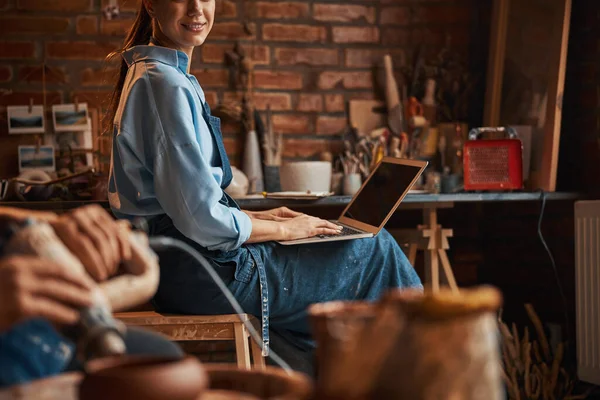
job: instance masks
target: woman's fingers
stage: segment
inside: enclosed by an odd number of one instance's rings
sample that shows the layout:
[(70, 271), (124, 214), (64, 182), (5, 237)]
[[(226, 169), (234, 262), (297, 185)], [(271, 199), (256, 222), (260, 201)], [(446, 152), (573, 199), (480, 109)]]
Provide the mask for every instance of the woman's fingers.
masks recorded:
[(73, 325), (79, 320), (80, 314), (77, 310), (60, 303), (44, 297), (31, 298), (31, 299), (26, 306), (28, 315), (45, 318), (56, 324), (67, 325)]
[(87, 250), (91, 251), (96, 250), (102, 261), (105, 270), (108, 275), (110, 275), (115, 257), (118, 253), (118, 249), (117, 248), (113, 254), (111, 251), (111, 246), (110, 246), (104, 230), (99, 228), (92, 217), (87, 212), (74, 212), (73, 217), (78, 224), (79, 230), (89, 238), (93, 244), (93, 248)]
[(132, 256), (132, 252), (130, 240), (131, 230), (131, 226), (128, 221), (124, 220), (116, 222), (116, 226), (118, 230), (118, 239), (120, 247), (121, 255), (121, 261), (129, 261)]
[(91, 290), (82, 288), (80, 286), (63, 279), (59, 279), (37, 278), (35, 284), (35, 285), (32, 289), (32, 294), (36, 297), (46, 298), (58, 303), (62, 303), (77, 308), (89, 307), (93, 304)]
[(73, 221), (63, 219), (53, 224), (53, 227), (57, 235), (72, 253), (78, 258), (85, 268), (88, 273), (93, 277), (95, 281), (100, 281), (104, 280), (108, 277), (108, 273), (102, 259), (98, 253), (90, 239), (86, 235), (82, 235), (79, 230), (77, 224)]
[(318, 228), (317, 231), (318, 232), (314, 235), (335, 235), (339, 233), (339, 230), (335, 229), (327, 228)]

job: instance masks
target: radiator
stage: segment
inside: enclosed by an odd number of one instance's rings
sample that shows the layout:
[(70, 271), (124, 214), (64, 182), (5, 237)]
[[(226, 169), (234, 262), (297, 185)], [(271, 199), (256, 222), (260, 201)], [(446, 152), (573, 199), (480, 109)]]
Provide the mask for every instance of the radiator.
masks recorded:
[(577, 352), (578, 374), (580, 380), (598, 385), (600, 385), (600, 200), (598, 201), (579, 201), (575, 203), (575, 244), (576, 282), (576, 340)]

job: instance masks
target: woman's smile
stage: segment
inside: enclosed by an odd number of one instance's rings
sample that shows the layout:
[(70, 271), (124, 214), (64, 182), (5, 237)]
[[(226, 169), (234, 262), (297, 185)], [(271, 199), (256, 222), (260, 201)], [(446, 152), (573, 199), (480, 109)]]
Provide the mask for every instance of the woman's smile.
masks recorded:
[(206, 22), (202, 22), (204, 23), (199, 23), (181, 24), (185, 29), (191, 32), (195, 33), (199, 33), (203, 31), (207, 24)]

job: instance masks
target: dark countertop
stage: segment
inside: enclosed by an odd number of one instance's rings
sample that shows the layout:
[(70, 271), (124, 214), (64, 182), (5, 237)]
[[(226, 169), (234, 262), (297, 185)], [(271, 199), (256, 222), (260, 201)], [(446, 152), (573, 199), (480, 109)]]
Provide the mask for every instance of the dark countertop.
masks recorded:
[[(541, 200), (541, 192), (494, 192), (492, 193), (467, 193), (445, 194), (410, 194), (405, 197), (403, 204), (449, 203), (468, 202), (497, 202), (520, 201), (532, 201)], [(342, 207), (347, 205), (352, 197), (348, 196), (332, 196), (314, 200), (271, 199), (256, 195), (244, 198), (236, 199), (240, 207), (247, 209), (255, 209), (273, 208), (283, 206), (321, 207), (326, 206), (335, 206)], [(0, 206), (14, 207), (38, 210), (44, 210), (63, 211), (90, 204), (98, 204), (105, 208), (109, 208), (108, 201), (46, 201), (42, 202), (0, 202)], [(581, 194), (569, 192), (549, 192), (545, 194), (547, 200), (576, 200), (584, 198)]]

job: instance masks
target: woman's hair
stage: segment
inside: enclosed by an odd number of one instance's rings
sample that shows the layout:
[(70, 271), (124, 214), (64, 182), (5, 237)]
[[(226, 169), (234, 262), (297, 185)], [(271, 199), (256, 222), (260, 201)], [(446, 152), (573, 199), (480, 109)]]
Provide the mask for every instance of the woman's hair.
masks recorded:
[[(107, 57), (107, 61), (112, 61), (116, 56), (120, 58), (122, 53), (126, 50), (137, 45), (145, 45), (149, 43), (152, 35), (152, 19), (146, 8), (143, 0), (136, 18), (131, 28), (126, 35), (122, 48), (111, 53)], [(118, 106), (128, 68), (126, 63), (121, 57), (119, 71), (114, 90), (111, 96), (108, 111), (105, 115), (103, 123), (106, 134), (111, 134), (112, 130), (113, 122)]]

